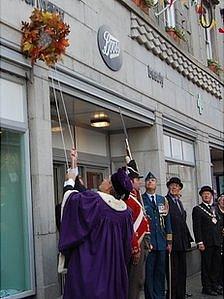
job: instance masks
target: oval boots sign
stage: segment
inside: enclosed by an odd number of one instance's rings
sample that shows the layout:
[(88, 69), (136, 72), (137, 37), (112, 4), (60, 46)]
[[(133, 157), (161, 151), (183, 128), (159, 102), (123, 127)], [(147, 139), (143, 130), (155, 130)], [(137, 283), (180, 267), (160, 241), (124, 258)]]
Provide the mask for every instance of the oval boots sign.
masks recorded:
[(98, 33), (98, 45), (100, 53), (105, 63), (110, 69), (114, 71), (118, 71), (121, 68), (122, 64), (122, 54), (120, 45), (120, 41), (113, 35), (110, 28), (104, 25), (99, 28)]

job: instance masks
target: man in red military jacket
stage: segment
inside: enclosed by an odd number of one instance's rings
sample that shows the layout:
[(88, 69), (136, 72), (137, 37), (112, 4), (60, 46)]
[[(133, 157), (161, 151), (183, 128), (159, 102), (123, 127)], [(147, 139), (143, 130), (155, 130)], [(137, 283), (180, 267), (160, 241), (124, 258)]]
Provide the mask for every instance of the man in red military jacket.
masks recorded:
[(129, 282), (129, 290), (128, 299), (139, 299), (141, 290), (144, 288), (145, 274), (145, 264), (148, 251), (150, 248), (150, 237), (149, 221), (146, 215), (142, 199), (140, 193), (140, 178), (142, 178), (139, 173), (137, 168), (136, 161), (132, 160), (128, 161), (127, 168), (129, 177), (130, 177), (133, 185), (133, 189), (130, 194), (128, 199), (125, 201), (128, 207), (132, 210), (133, 216), (133, 222), (134, 232), (132, 240), (132, 258), (128, 268)]

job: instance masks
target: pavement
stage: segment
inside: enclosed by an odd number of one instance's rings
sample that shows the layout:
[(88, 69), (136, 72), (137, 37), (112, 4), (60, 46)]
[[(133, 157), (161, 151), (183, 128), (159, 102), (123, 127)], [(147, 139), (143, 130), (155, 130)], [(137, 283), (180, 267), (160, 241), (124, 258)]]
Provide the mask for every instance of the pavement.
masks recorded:
[[(210, 296), (202, 294), (201, 291), (202, 290), (201, 283), (200, 273), (198, 273), (194, 275), (187, 278), (187, 292), (192, 294), (192, 297), (187, 297), (190, 299), (210, 299), (214, 298), (219, 299), (223, 299), (223, 295), (217, 296)], [(144, 292), (142, 292), (140, 298), (141, 299), (145, 299)], [(60, 299), (62, 299), (62, 297), (57, 298)]]
[(211, 296), (202, 294), (201, 291), (202, 290), (201, 283), (200, 273), (197, 274), (188, 278), (187, 281), (187, 292), (192, 293), (193, 296), (188, 298), (199, 299), (210, 299), (214, 298), (219, 299), (223, 299), (223, 295), (215, 296)]
[[(210, 299), (214, 298), (219, 299), (223, 299), (223, 295), (217, 296), (210, 296), (202, 294), (201, 291), (202, 290), (201, 283), (200, 273), (198, 273), (194, 275), (187, 278), (187, 292), (192, 294), (192, 297), (187, 297), (190, 299)], [(145, 299), (144, 294), (145, 293), (142, 293), (140, 299)]]

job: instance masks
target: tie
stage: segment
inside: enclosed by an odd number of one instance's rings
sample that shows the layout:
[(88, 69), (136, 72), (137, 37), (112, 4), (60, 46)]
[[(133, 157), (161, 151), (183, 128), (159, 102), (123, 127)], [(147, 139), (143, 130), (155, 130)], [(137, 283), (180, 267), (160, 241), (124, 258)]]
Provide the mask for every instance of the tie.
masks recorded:
[(175, 198), (175, 203), (176, 203), (178, 208), (182, 215), (182, 212), (179, 201), (177, 201), (179, 200)]
[(156, 204), (155, 199), (153, 194), (151, 197), (151, 201), (153, 204), (155, 208), (156, 206)]
[(208, 203), (208, 208), (211, 209), (211, 205), (209, 204)]

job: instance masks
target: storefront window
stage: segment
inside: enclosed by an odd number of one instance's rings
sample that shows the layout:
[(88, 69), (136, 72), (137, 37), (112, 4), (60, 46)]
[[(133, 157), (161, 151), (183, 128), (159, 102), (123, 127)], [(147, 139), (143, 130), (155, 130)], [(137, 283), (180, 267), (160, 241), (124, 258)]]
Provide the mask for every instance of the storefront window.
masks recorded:
[(8, 74), (4, 74), (4, 78), (0, 78), (0, 121), (1, 125), (0, 130), (0, 298), (7, 298), (12, 299), (23, 298), (34, 294), (34, 267), (33, 244), (31, 201), (31, 192), (29, 166), (28, 133), (26, 106), (26, 89), (25, 82), (22, 78), (13, 77)]
[(28, 223), (27, 206), (26, 179), (25, 162), (24, 139), (24, 134), (1, 129), (0, 139), (1, 141), (0, 172), (0, 203), (1, 207), (0, 214), (0, 234), (1, 271), (0, 292), (0, 298), (8, 297), (31, 289), (30, 260)]
[(197, 185), (196, 180), (195, 165), (194, 146), (192, 142), (190, 141), (166, 135), (164, 135), (164, 149), (166, 161), (166, 178), (167, 182), (171, 177), (179, 177), (183, 184), (182, 195), (181, 200), (187, 213), (187, 222), (193, 236), (192, 225), (192, 219), (191, 215), (192, 213), (192, 209), (197, 203), (197, 198), (196, 187)]

